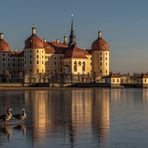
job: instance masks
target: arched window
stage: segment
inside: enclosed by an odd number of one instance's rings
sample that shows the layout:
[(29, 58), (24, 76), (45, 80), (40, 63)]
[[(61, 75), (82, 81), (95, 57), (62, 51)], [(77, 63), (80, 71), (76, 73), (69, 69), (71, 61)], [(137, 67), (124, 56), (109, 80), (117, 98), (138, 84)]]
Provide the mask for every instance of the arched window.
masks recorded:
[(78, 62), (79, 66), (81, 66), (81, 61)]
[(75, 60), (74, 65), (74, 71), (77, 71), (77, 62)]
[(86, 66), (85, 62), (83, 62), (82, 71), (85, 72), (85, 68)]

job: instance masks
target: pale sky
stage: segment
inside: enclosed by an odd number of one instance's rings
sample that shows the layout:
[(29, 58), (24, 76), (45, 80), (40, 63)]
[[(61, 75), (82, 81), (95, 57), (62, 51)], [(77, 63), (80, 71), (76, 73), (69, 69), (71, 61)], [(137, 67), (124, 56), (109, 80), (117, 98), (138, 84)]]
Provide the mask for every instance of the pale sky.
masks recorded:
[(49, 41), (60, 39), (62, 42), (65, 33), (69, 37), (70, 28), (71, 14), (74, 14), (74, 28), (77, 39), (78, 46), (82, 48), (90, 48), (93, 41), (97, 38), (97, 33), (99, 29), (103, 32), (105, 40), (107, 40), (110, 45), (110, 50), (111, 54), (110, 59), (111, 71), (116, 72), (148, 72), (148, 0), (72, 0), (15, 0), (1, 0), (0, 5), (0, 32), (4, 32), (5, 38), (9, 43), (13, 49), (17, 49), (22, 50), (24, 47), (24, 41), (31, 33), (31, 28), (34, 23), (37, 28), (39, 36)]

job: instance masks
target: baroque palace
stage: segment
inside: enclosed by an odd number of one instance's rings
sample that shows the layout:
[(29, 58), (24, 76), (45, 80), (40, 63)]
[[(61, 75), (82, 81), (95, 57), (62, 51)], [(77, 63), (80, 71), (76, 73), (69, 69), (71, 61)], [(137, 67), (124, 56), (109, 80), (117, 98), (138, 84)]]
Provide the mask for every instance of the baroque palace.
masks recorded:
[(60, 75), (83, 76), (89, 76), (91, 80), (92, 75), (95, 75), (95, 77), (100, 77), (109, 75), (109, 44), (103, 39), (101, 30), (98, 32), (98, 36), (96, 40), (92, 44), (90, 49), (82, 49), (78, 47), (75, 34), (74, 35), (73, 23), (72, 19), (71, 25), (71, 29), (69, 39), (65, 35), (63, 43), (59, 40), (53, 41), (48, 41), (41, 39), (38, 35), (37, 37), (36, 29), (33, 25), (31, 34), (25, 41), (24, 50), (20, 51), (16, 51), (11, 48), (9, 44), (4, 38), (3, 33), (0, 33), (0, 81), (2, 82), (13, 81), (17, 81), (19, 78), (26, 82), (35, 82), (33, 83), (42, 82), (47, 82), (51, 76)]

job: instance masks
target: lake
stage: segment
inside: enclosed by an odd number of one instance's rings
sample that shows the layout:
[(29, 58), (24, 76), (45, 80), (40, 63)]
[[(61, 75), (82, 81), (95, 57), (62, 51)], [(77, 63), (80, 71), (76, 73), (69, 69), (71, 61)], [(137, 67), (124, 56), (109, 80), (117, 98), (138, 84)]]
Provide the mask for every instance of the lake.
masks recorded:
[(148, 89), (112, 89), (96, 88), (78, 89), (69, 88), (65, 89), (39, 90), (0, 90), (0, 115), (6, 112), (7, 108), (11, 106), (13, 114), (21, 113), (22, 108), (26, 108), (27, 117), (25, 121), (21, 122), (13, 118), (9, 121), (7, 126), (3, 126), (3, 122), (0, 120), (0, 148), (51, 148), (99, 148), (141, 148), (148, 147)]

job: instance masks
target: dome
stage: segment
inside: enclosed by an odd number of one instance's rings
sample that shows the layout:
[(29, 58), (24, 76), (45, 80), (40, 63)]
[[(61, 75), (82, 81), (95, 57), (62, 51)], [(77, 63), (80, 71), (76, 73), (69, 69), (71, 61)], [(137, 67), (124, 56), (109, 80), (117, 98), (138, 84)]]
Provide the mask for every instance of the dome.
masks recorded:
[(98, 36), (97, 40), (95, 40), (92, 44), (92, 50), (106, 51), (109, 51), (109, 45), (102, 37), (102, 32), (100, 31), (98, 32)]
[(32, 29), (32, 35), (28, 38), (25, 40), (25, 48), (44, 48), (44, 45), (42, 39), (39, 38), (36, 34), (36, 29), (34, 26)]
[(0, 51), (7, 52), (9, 52), (11, 49), (9, 45), (3, 38), (3, 33), (0, 33)]

